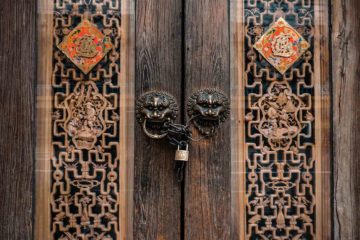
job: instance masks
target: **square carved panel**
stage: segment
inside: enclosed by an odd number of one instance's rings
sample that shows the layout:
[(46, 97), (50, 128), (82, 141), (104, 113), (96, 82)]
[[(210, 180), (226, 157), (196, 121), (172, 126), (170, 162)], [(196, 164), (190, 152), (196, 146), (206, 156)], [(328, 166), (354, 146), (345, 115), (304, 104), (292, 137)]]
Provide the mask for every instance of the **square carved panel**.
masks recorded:
[(282, 18), (279, 18), (258, 41), (254, 44), (254, 48), (258, 50), (261, 55), (275, 68), (282, 74), (284, 74), (304, 53), (310, 46), (310, 44), (292, 27)]
[(111, 49), (113, 46), (108, 38), (104, 36), (98, 28), (92, 23), (88, 20), (84, 19), (80, 24), (69, 33), (59, 45), (58, 48), (80, 69), (86, 74), (90, 72), (104, 57)]

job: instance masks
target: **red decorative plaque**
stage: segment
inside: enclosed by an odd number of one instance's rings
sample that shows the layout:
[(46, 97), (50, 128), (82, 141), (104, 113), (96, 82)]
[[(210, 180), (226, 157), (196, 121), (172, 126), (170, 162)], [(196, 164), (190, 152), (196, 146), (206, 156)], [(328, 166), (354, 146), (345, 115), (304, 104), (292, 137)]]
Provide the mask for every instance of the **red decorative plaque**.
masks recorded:
[(310, 44), (293, 28), (282, 18), (279, 18), (260, 39), (256, 42), (254, 46), (264, 57), (269, 63), (273, 66), (282, 74), (284, 74), (304, 53), (310, 46)]
[(74, 29), (64, 38), (63, 42), (60, 43), (58, 47), (74, 64), (86, 74), (87, 74), (92, 70), (95, 65), (97, 65), (112, 48), (113, 46), (108, 38), (104, 36), (98, 28), (92, 23), (89, 20), (85, 19)]

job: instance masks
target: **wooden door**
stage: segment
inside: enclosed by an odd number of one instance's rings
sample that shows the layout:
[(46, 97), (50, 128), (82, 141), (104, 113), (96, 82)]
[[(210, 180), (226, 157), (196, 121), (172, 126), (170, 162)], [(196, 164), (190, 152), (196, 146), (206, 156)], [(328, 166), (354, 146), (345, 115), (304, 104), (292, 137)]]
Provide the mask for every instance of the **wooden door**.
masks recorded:
[[(357, 64), (359, 59), (358, 2), (354, 0), (281, 0), (277, 1), (215, 0), (5, 0), (0, 2), (0, 75), (0, 173), (0, 239), (72, 240), (77, 239), (215, 240), (222, 239), (359, 239), (360, 235), (356, 225), (358, 221), (359, 169), (357, 149), (359, 126)], [(189, 159), (183, 172), (179, 172), (174, 157), (176, 149), (167, 139), (151, 139), (145, 134), (136, 117), (138, 99), (150, 90), (172, 95), (177, 106), (176, 124), (190, 124), (193, 139), (201, 139), (189, 142)], [(205, 137), (193, 123), (188, 111), (198, 103), (195, 97), (205, 90), (218, 91), (230, 100), (230, 115), (210, 137)], [(209, 108), (209, 98), (203, 108)]]

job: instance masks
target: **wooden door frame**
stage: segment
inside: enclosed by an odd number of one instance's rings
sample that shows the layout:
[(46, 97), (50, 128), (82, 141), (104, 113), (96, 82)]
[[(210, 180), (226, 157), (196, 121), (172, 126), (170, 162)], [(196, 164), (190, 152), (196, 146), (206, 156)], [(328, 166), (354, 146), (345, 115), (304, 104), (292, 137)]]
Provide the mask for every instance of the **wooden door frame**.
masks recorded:
[[(0, 57), (1, 76), (0, 81), (0, 102), (2, 103), (0, 123), (1, 135), (0, 154), (1, 186), (1, 203), (0, 234), (3, 239), (33, 239), (33, 229), (35, 195), (33, 195), (35, 146), (35, 90), (37, 82), (36, 67), (36, 48), (37, 44), (35, 23), (36, 19), (36, 0), (5, 0), (0, 2), (1, 16), (0, 38), (1, 42)], [(332, 69), (329, 79), (332, 83), (329, 90), (331, 95), (332, 107), (331, 111), (332, 119), (332, 133), (330, 141), (332, 142), (333, 181), (334, 181), (332, 198), (334, 202), (332, 221), (334, 225), (334, 239), (356, 239), (360, 237), (359, 229), (356, 224), (360, 219), (358, 210), (360, 178), (359, 169), (359, 149), (360, 139), (358, 135), (360, 114), (358, 110), (359, 96), (358, 66), (360, 46), (359, 41), (359, 14), (360, 8), (358, 0), (335, 0), (330, 2), (331, 39), (323, 39), (330, 42), (331, 51), (330, 62)]]
[(357, 224), (360, 219), (360, 213), (357, 209), (360, 199), (360, 148), (358, 147), (360, 143), (360, 113), (358, 106), (360, 102), (360, 96), (358, 92), (360, 88), (359, 73), (359, 60), (360, 44), (359, 39), (360, 35), (359, 28), (360, 18), (358, 13), (360, 9), (360, 2), (356, 0), (336, 0), (329, 3), (331, 7), (331, 42), (330, 46), (332, 51), (331, 60), (332, 71), (329, 77), (332, 83), (331, 87), (332, 115), (332, 134), (331, 138), (332, 144), (333, 166), (333, 195), (333, 214), (332, 221), (334, 225), (334, 239), (360, 239), (360, 229)]

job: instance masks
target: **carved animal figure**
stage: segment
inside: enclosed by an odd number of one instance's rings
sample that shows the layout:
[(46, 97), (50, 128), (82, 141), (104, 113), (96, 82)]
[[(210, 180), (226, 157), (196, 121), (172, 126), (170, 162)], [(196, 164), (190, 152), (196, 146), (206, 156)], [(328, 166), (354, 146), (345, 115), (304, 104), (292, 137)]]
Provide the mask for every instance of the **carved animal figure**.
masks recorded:
[(214, 89), (206, 89), (195, 92), (189, 99), (187, 107), (188, 116), (193, 119), (195, 127), (199, 130), (201, 134), (206, 135), (210, 135), (214, 133), (215, 129), (219, 126), (220, 122), (224, 122), (229, 115), (230, 111), (230, 105), (229, 101), (226, 96), (222, 93)]
[(174, 97), (164, 92), (155, 91), (149, 92), (140, 97), (141, 98), (137, 101), (136, 108), (136, 116), (139, 122), (140, 123), (144, 123), (145, 119), (147, 122), (147, 128), (151, 130), (160, 130), (166, 122), (172, 122), (176, 119), (178, 112), (178, 107)]

